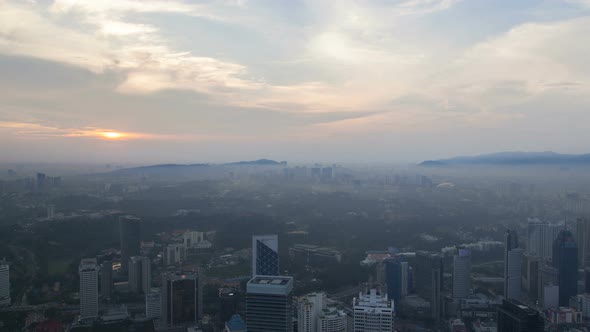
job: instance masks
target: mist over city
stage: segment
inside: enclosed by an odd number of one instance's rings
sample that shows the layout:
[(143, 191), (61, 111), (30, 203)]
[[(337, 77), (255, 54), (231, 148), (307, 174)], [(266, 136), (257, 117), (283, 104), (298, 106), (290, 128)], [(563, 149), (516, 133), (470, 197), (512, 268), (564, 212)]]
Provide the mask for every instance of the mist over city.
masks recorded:
[(590, 43), (590, 3), (586, 0), (288, 0), (0, 0), (0, 332), (57, 332), (477, 332), (590, 332)]

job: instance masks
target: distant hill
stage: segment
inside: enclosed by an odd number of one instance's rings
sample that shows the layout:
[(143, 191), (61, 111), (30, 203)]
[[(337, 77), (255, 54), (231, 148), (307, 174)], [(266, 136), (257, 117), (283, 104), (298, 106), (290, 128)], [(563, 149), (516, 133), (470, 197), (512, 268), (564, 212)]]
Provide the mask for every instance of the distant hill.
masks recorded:
[(266, 159), (258, 159), (260, 160), (250, 161), (243, 161), (231, 163), (223, 164), (226, 165), (280, 165), (283, 163), (272, 160)]
[(508, 166), (531, 165), (554, 165), (567, 166), (586, 165), (590, 166), (590, 154), (582, 154), (578, 155), (568, 154), (561, 154), (549, 151), (547, 152), (505, 152), (473, 156), (466, 156), (456, 157), (448, 159), (432, 160), (423, 161), (419, 166), (430, 167), (461, 166), (459, 165), (503, 165)]
[(179, 175), (188, 175), (196, 173), (205, 173), (209, 175), (222, 174), (228, 169), (226, 168), (245, 166), (277, 166), (285, 164), (285, 161), (283, 163), (267, 159), (261, 159), (253, 161), (243, 161), (221, 164), (164, 164), (152, 165), (119, 169), (112, 172), (110, 174), (119, 175), (133, 175), (137, 174), (148, 175), (165, 175), (173, 173)]

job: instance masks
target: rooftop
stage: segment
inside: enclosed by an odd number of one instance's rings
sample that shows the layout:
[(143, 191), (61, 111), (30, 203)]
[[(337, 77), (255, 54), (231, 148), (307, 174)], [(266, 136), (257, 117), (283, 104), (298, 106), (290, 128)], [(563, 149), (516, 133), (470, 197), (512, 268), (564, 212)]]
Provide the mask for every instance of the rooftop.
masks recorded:
[(253, 278), (247, 283), (251, 284), (268, 285), (285, 285), (289, 283), (292, 279), (292, 277), (278, 276), (257, 276)]

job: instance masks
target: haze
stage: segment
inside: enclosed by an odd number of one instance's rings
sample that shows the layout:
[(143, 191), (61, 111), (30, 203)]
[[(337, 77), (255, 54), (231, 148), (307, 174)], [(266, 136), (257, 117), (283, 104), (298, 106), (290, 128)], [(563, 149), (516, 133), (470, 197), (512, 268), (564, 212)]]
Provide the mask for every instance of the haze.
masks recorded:
[(587, 153), (589, 107), (590, 59), (590, 2), (586, 0), (556, 1), (470, 1), (448, 0), (350, 1), (249, 1), (245, 0), (173, 1), (104, 0), (100, 1), (0, 1), (0, 154), (3, 162), (216, 162), (262, 158), (305, 161), (416, 161), (460, 155), (512, 150)]

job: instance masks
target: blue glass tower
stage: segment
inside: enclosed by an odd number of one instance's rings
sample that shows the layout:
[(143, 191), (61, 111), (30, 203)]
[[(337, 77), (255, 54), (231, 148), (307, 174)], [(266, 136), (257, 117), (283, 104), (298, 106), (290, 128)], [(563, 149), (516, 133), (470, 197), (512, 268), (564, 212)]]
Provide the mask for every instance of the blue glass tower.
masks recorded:
[(253, 276), (278, 276), (279, 274), (278, 235), (261, 235), (259, 236), (253, 236), (252, 253), (252, 272)]
[(553, 265), (558, 271), (559, 301), (559, 306), (568, 306), (570, 297), (577, 294), (578, 270), (578, 249), (573, 234), (566, 230), (562, 230), (558, 235), (553, 244)]

